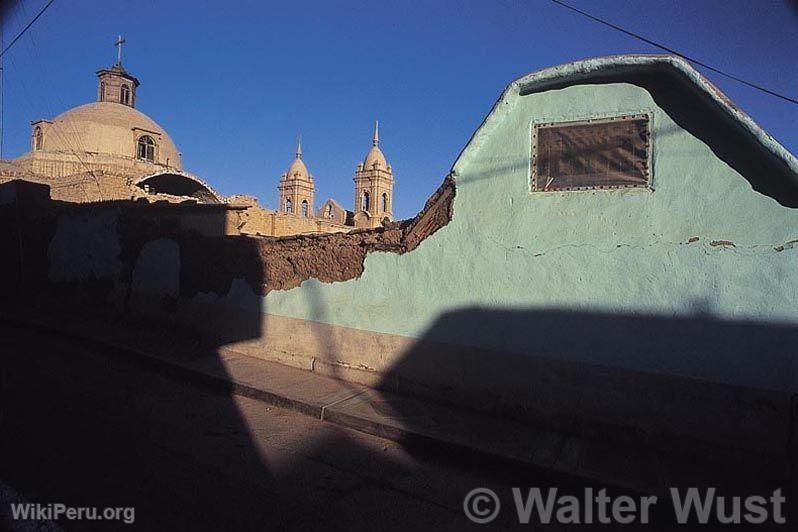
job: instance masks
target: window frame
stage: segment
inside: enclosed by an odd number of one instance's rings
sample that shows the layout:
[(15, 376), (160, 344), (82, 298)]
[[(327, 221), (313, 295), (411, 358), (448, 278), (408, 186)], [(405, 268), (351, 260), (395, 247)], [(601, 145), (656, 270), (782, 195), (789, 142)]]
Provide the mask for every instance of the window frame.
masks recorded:
[(120, 87), (120, 103), (126, 105), (130, 105), (131, 91), (130, 87), (126, 83), (122, 83)]
[[(600, 117), (572, 120), (537, 122), (532, 122), (530, 129), (529, 189), (530, 193), (554, 193), (587, 191), (645, 189), (653, 191), (653, 152), (652, 123), (653, 117), (650, 112), (639, 112)], [(645, 120), (647, 139), (645, 146), (646, 152), (645, 183), (634, 184), (598, 185), (563, 187), (547, 189), (537, 187), (537, 166), (538, 132), (541, 128), (563, 127), (609, 123), (621, 121), (641, 120)]]
[(43, 140), (43, 132), (41, 126), (37, 125), (34, 129), (33, 140), (33, 151), (38, 151), (42, 150)]
[[(148, 134), (144, 134), (139, 136), (136, 143), (136, 158), (139, 160), (151, 163), (156, 163), (158, 154), (157, 151), (158, 145), (154, 138)], [(146, 156), (148, 151), (151, 147), (152, 151), (152, 159), (150, 159)], [(140, 156), (140, 149), (143, 144), (144, 146), (144, 156)], [(145, 139), (149, 139), (150, 143), (146, 143)]]

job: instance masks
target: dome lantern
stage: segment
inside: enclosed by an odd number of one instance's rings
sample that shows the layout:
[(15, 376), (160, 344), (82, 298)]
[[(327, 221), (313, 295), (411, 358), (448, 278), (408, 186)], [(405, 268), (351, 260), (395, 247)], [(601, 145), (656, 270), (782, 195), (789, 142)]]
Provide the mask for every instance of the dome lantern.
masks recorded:
[(138, 80), (127, 71), (122, 64), (121, 55), (122, 45), (126, 41), (120, 36), (114, 45), (118, 47), (117, 60), (110, 68), (97, 71), (98, 83), (98, 101), (118, 103), (131, 107), (135, 107), (136, 93), (137, 88), (140, 84)]

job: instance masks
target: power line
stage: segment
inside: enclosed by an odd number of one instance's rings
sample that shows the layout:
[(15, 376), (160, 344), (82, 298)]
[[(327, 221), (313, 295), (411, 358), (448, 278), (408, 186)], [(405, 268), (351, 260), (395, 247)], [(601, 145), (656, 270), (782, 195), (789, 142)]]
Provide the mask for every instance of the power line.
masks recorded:
[(49, 0), (47, 3), (33, 19), (25, 26), (20, 33), (15, 36), (12, 40), (0, 53), (1, 58), (21, 37), (44, 13), (50, 6), (55, 0)]
[[(71, 136), (68, 132), (64, 133), (58, 128), (54, 128), (52, 132), (58, 135), (67, 152), (72, 153), (78, 160), (81, 165), (85, 168), (87, 173), (91, 175), (102, 197), (101, 187), (95, 174), (80, 155), (80, 151), (76, 150), (69, 137), (74, 137), (74, 128)], [(15, 76), (22, 88), (22, 93), (25, 97), (29, 108), (32, 112), (36, 112), (36, 108), (30, 95), (31, 93), (26, 85), (22, 76)], [(8, 57), (13, 72), (18, 74), (19, 71), (13, 60), (13, 56)], [(68, 123), (64, 127), (75, 127)], [(86, 191), (82, 189), (85, 195)]]
[[(102, 199), (102, 190), (96, 175), (79, 154), (87, 152), (81, 141), (74, 124), (66, 120), (63, 127), (72, 129), (65, 134), (57, 128), (53, 130), (61, 140), (67, 151), (74, 155), (94, 181)], [(32, 33), (28, 33), (31, 43), (31, 47), (28, 51), (31, 64), (35, 66), (35, 71), (40, 77), (41, 85), (47, 85), (47, 78), (37, 57), (38, 50)], [(51, 0), (42, 9), (15, 38), (14, 42), (21, 38), (33, 24), (55, 0)], [(49, 101), (50, 96), (60, 94), (56, 91), (45, 90), (45, 96), (41, 98), (49, 116), (54, 116), (53, 109)], [(31, 99), (30, 94), (22, 76), (17, 77), (22, 87), (22, 92), (27, 100), (30, 110), (38, 112)], [(15, 72), (19, 73), (11, 55), (7, 58)], [(21, 0), (20, 5), (22, 11), (20, 18), (27, 15), (24, 4)], [(0, 74), (5, 74), (5, 70), (0, 66)], [(2, 135), (2, 123), (0, 123), (0, 138)], [(4, 49), (3, 53), (11, 47), (12, 43)], [(49, 89), (49, 85), (44, 88)], [(0, 61), (0, 65), (4, 62)]]
[[(4, 99), (5, 83), (4, 79), (5, 75), (4, 66), (2, 61), (0, 61), (0, 161), (3, 157), (4, 137)], [(4, 29), (0, 23), (0, 49), (2, 49), (4, 44)]]
[(702, 67), (760, 91), (792, 103), (798, 104), (798, 100), (771, 90), (728, 73), (670, 48), (597, 17), (576, 8), (565, 3), (560, 0), (550, 0), (554, 3), (575, 12), (592, 20), (620, 32), (667, 52), (680, 57)]

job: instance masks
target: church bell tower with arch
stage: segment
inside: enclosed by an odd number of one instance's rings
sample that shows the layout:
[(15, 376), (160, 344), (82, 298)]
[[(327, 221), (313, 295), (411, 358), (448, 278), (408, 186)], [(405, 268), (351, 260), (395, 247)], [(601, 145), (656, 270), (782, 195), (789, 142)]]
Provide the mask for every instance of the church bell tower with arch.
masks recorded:
[(303, 217), (310, 218), (314, 217), (314, 202), (315, 188), (313, 177), (308, 171), (306, 166), (302, 159), (302, 153), (301, 140), (298, 140), (295, 160), (291, 164), (286, 172), (281, 177), (279, 185), (279, 211), (288, 214), (293, 214)]
[(379, 146), (379, 126), (376, 120), (371, 150), (367, 154), (363, 163), (358, 164), (354, 179), (355, 186), (354, 221), (356, 227), (378, 227), (382, 225), (383, 220), (393, 221), (393, 191), (394, 179), (392, 170)]

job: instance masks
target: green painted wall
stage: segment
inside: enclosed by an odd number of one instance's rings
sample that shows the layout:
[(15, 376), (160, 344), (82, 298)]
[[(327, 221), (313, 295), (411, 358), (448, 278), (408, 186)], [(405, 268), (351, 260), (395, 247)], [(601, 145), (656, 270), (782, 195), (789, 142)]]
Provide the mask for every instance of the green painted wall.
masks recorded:
[[(293, 290), (272, 292), (260, 301), (262, 312), (411, 337), (422, 337), (441, 314), (460, 308), (561, 310), (669, 318), (709, 314), (720, 320), (796, 324), (797, 318), (796, 248), (775, 252), (774, 247), (798, 238), (798, 213), (753, 190), (747, 180), (714, 155), (708, 146), (676, 124), (643, 87), (622, 83), (578, 86), (512, 98), (503, 103), (455, 165), (457, 188), (453, 221), (404, 257), (388, 253), (369, 254), (362, 278), (328, 285), (312, 280)], [(653, 190), (544, 193), (529, 193), (530, 123), (537, 121), (567, 121), (640, 112), (652, 114)], [(791, 358), (780, 355), (760, 365), (750, 357), (730, 360), (722, 352), (695, 356), (674, 351), (672, 359), (603, 355), (601, 360), (581, 360), (652, 372), (684, 374), (713, 380), (782, 389), (798, 389), (798, 372)], [(535, 347), (478, 326), (463, 333), (463, 343), (532, 354)], [(735, 247), (710, 247), (711, 240), (730, 240)], [(564, 352), (545, 356), (585, 358), (585, 354)], [(696, 235), (700, 241), (687, 244)]]

